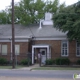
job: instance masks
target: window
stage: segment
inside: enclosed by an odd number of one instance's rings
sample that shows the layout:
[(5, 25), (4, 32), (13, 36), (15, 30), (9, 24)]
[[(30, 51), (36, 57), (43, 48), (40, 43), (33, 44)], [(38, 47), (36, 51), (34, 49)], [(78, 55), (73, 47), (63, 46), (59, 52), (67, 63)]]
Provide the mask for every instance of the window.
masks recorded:
[(61, 50), (61, 56), (68, 56), (68, 41), (62, 41)]
[(45, 51), (42, 51), (42, 55), (45, 55)]
[(78, 41), (76, 45), (76, 50), (77, 54), (75, 55), (80, 56), (80, 43)]
[(15, 45), (15, 55), (19, 55), (20, 51), (20, 45)]
[(7, 45), (2, 45), (2, 55), (7, 55)]

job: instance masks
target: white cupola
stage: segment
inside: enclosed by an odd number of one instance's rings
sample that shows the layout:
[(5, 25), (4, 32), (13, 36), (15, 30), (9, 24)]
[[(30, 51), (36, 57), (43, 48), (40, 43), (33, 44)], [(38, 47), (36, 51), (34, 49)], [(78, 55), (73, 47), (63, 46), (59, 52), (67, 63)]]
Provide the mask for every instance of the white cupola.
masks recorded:
[(52, 13), (48, 12), (45, 13), (45, 18), (43, 22), (43, 25), (53, 25), (52, 17)]
[(46, 12), (45, 15), (45, 19), (42, 19), (40, 20), (39, 29), (43, 28), (42, 27), (42, 25), (53, 25), (52, 16), (53, 16), (52, 13), (48, 12)]

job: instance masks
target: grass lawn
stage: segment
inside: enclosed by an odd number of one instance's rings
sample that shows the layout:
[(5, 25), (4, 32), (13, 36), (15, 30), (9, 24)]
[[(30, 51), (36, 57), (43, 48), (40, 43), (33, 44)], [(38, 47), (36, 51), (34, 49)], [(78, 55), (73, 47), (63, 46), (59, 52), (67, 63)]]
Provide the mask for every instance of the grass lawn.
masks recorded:
[(80, 68), (68, 67), (42, 67), (38, 68), (34, 68), (31, 70), (80, 70)]
[[(0, 66), (0, 69), (12, 69), (12, 66)], [(18, 65), (14, 67), (16, 68), (15, 69), (26, 67), (28, 66), (24, 66)]]

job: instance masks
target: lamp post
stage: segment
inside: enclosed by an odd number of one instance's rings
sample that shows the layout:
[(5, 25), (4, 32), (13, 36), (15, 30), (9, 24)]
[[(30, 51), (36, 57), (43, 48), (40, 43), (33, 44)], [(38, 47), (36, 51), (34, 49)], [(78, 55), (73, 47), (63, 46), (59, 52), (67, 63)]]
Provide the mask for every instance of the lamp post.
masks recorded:
[(14, 37), (14, 0), (12, 0), (12, 67), (14, 70), (15, 66), (15, 47), (14, 44), (15, 46)]

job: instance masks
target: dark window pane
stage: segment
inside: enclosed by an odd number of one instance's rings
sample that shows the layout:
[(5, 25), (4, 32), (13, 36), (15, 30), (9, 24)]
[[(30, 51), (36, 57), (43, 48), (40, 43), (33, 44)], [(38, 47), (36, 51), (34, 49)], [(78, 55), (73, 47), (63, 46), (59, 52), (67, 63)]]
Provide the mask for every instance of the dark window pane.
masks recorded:
[(77, 50), (77, 55), (79, 55), (79, 50)]
[(80, 47), (80, 43), (77, 42), (77, 47)]
[(67, 55), (67, 50), (65, 50), (65, 55)]
[(63, 43), (63, 47), (67, 47), (67, 43)]

